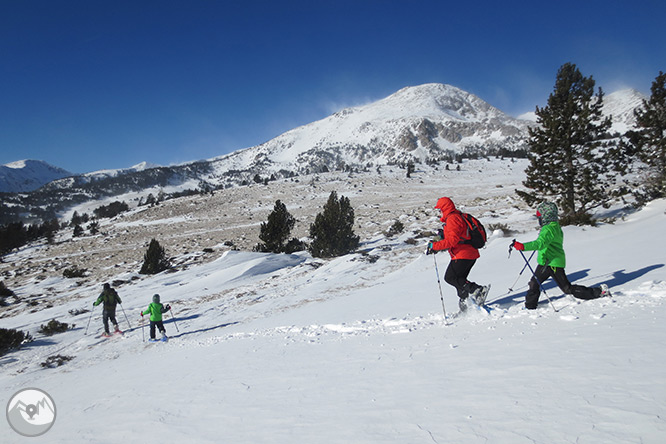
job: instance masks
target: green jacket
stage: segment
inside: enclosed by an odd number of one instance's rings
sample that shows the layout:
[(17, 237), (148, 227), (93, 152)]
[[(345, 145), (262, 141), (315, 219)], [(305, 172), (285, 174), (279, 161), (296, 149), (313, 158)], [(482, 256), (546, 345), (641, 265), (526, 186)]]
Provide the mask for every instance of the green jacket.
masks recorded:
[(117, 293), (114, 288), (104, 289), (98, 298), (92, 305), (96, 306), (103, 302), (104, 303), (103, 308), (108, 310), (109, 309), (115, 310), (115, 308), (118, 303), (122, 303), (121, 299)]
[(150, 314), (150, 321), (156, 322), (158, 321), (162, 321), (162, 314), (168, 311), (163, 304), (159, 303), (151, 302), (147, 309), (141, 313), (143, 315)]
[(538, 257), (537, 262), (541, 265), (561, 268), (565, 268), (566, 262), (565, 254), (563, 246), (564, 235), (559, 222), (554, 221), (542, 226), (538, 237), (535, 241), (524, 243), (524, 249), (528, 251), (534, 250), (538, 250)]

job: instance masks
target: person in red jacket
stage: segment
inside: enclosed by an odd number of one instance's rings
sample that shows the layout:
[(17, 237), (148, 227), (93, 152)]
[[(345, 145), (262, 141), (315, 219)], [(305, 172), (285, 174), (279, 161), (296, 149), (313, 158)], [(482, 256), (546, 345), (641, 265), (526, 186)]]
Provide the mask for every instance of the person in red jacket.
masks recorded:
[(471, 239), (468, 231), (468, 227), (464, 220), (460, 211), (456, 209), (455, 205), (449, 197), (441, 197), (434, 208), (441, 211), (440, 221), (444, 223), (441, 235), (442, 239), (429, 242), (427, 254), (448, 250), (451, 257), (451, 261), (446, 271), (444, 279), (449, 284), (456, 288), (459, 299), (459, 306), (461, 311), (466, 310), (468, 295), (479, 305), (483, 305), (490, 286), (482, 286), (467, 279), (476, 261), (480, 256), (479, 250), (464, 241)]

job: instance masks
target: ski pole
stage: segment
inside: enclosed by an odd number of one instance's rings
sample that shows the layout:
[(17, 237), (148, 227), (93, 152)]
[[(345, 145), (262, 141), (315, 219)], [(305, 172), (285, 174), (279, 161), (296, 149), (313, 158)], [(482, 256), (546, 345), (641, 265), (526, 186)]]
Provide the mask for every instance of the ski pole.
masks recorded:
[(141, 315), (141, 322), (142, 338), (142, 342), (145, 342), (145, 335), (144, 328), (143, 315)]
[(444, 302), (443, 295), (440, 278), (436, 259), (435, 254), (433, 254), (434, 263), (437, 277), (437, 280), (439, 288), (440, 298), (442, 305), (445, 322), (446, 325), (449, 325)]
[(556, 313), (558, 311), (553, 304), (552, 301), (545, 290), (542, 284), (537, 277), (535, 273), (524, 254), (522, 250), (518, 250), (521, 254), (526, 263), (526, 265), (530, 270), (534, 278), (539, 285), (541, 291), (543, 292), (547, 299), (550, 305)]
[(87, 335), (87, 333), (90, 323), (94, 310), (94, 306), (92, 310), (91, 311), (91, 312), (87, 325), (86, 329), (84, 333), (84, 335)]
[(123, 311), (124, 316), (125, 316), (128, 323), (128, 326), (131, 330), (131, 325), (128, 318), (122, 305), (123, 304), (118, 304), (121, 306), (121, 310)]
[(171, 307), (170, 305), (169, 307), (169, 311), (172, 316), (172, 319), (174, 323), (175, 329), (176, 327), (177, 332), (179, 332), (179, 330), (177, 326), (177, 324), (175, 320), (175, 317), (172, 312)]
[[(509, 292), (513, 292), (513, 288), (517, 283), (520, 278), (527, 267), (527, 263), (526, 263), (521, 270), (517, 278), (513, 284), (508, 290)], [(527, 262), (531, 261), (532, 257), (533, 257), (536, 250), (533, 250)]]

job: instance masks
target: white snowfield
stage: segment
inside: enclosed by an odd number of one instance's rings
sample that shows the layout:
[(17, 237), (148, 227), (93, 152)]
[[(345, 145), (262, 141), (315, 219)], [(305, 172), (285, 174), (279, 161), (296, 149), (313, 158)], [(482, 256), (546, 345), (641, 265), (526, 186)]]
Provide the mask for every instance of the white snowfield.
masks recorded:
[[(448, 254), (422, 255), (424, 245), (405, 244), (411, 232), (389, 240), (382, 235), (361, 244), (365, 254), (352, 254), (331, 260), (312, 259), (308, 254), (282, 255), (230, 251), (215, 261), (135, 281), (118, 289), (123, 303), (117, 314), (125, 335), (101, 340), (101, 308), (94, 310), (87, 336), (84, 332), (91, 313), (69, 316), (69, 310), (89, 307), (94, 298), (75, 298), (49, 309), (2, 318), (2, 327), (31, 331), (36, 341), (0, 358), (0, 388), (5, 404), (20, 388), (37, 387), (49, 393), (56, 403), (57, 419), (51, 430), (39, 438), (25, 438), (12, 431), (5, 420), (0, 421), (1, 443), (369, 443), (663, 443), (666, 438), (666, 240), (666, 200), (659, 200), (623, 220), (594, 227), (564, 227), (568, 274), (574, 283), (592, 286), (607, 282), (614, 297), (584, 302), (562, 294), (550, 281), (546, 287), (557, 313), (543, 297), (537, 311), (522, 309), (529, 273), (527, 269), (509, 292), (525, 263), (518, 251), (507, 257), (511, 238), (494, 233), (469, 277), (480, 284), (492, 284), (489, 313), (473, 308), (467, 315), (446, 321), (443, 315), (435, 269), (436, 260), (448, 313), (457, 312), (457, 296), (442, 278), (449, 261)], [(146, 308), (154, 292), (174, 308), (165, 317), (169, 343), (145, 343), (149, 329), (140, 325), (139, 311)], [(36, 333), (38, 327), (54, 317), (77, 325), (72, 331), (48, 337)], [(40, 363), (56, 354), (75, 357), (60, 368), (42, 369)], [(50, 280), (33, 284), (60, 288), (66, 293), (67, 280)], [(536, 230), (515, 236), (522, 242), (536, 239)]]

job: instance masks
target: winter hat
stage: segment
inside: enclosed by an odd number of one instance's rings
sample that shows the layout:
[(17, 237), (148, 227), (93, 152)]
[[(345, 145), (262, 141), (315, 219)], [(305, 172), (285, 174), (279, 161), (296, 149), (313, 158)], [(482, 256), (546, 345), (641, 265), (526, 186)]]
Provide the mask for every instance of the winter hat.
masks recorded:
[(156, 295), (153, 295), (152, 301), (155, 303), (160, 303), (160, 295), (158, 294), (154, 294)]
[(551, 222), (558, 221), (558, 210), (556, 204), (551, 202), (543, 202), (537, 206), (537, 210), (536, 214), (539, 220), (540, 226), (546, 225)]

